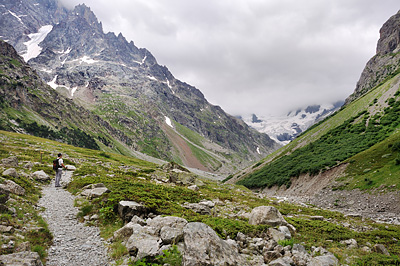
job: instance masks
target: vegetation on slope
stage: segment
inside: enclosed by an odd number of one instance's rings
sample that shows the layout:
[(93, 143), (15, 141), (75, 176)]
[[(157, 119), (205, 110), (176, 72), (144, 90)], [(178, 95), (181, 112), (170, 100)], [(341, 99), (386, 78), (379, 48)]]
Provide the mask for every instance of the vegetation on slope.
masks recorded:
[[(290, 153), (274, 159), (271, 163), (267, 164), (251, 173), (237, 183), (250, 188), (263, 187), (270, 187), (274, 185), (290, 185), (290, 179), (307, 173), (311, 175), (315, 175), (332, 167), (339, 164), (379, 143), (389, 137), (399, 127), (400, 121), (400, 110), (399, 91), (394, 96), (386, 101), (387, 107), (380, 112), (375, 111), (380, 108), (376, 97), (374, 98), (369, 105), (371, 112), (370, 114), (367, 108), (357, 110), (364, 110), (346, 120), (341, 124), (328, 130), (317, 139), (302, 147), (294, 150)], [(303, 140), (313, 134), (316, 130), (320, 130), (330, 124), (331, 120), (335, 121), (340, 116), (350, 112), (346, 109), (354, 110), (354, 105), (361, 104), (356, 102), (331, 118), (312, 128), (303, 135)], [(400, 171), (400, 165), (399, 167), (393, 170)], [(384, 88), (390, 88), (390, 85)]]
[[(117, 214), (116, 207), (119, 200), (135, 200), (144, 204), (155, 214), (172, 215), (182, 217), (190, 221), (199, 221), (208, 224), (223, 238), (235, 238), (238, 232), (260, 237), (264, 236), (267, 226), (250, 226), (247, 219), (236, 214), (239, 209), (249, 213), (254, 207), (265, 205), (276, 206), (285, 217), (287, 221), (296, 227), (297, 233), (290, 244), (301, 243), (309, 250), (314, 246), (322, 246), (335, 254), (342, 263), (354, 265), (371, 265), (394, 264), (399, 262), (400, 246), (400, 226), (378, 224), (365, 219), (347, 217), (339, 213), (286, 203), (267, 198), (261, 198), (244, 188), (239, 186), (221, 184), (207, 180), (201, 180), (204, 184), (199, 191), (193, 191), (184, 186), (175, 186), (169, 183), (161, 184), (153, 178), (168, 178), (169, 173), (164, 171), (157, 165), (130, 157), (99, 151), (79, 148), (30, 136), (0, 131), (0, 159), (15, 155), (21, 161), (37, 162), (32, 170), (25, 169), (21, 166), (17, 168), (18, 172), (25, 172), (28, 176), (32, 171), (43, 170), (52, 175), (51, 161), (57, 152), (63, 151), (65, 163), (74, 165), (78, 168), (74, 173), (74, 179), (67, 189), (77, 194), (84, 185), (102, 182), (112, 191), (93, 201), (81, 200), (77, 201), (80, 207), (79, 217), (96, 214), (100, 216), (100, 220), (89, 222), (102, 228), (102, 237), (108, 238), (124, 224)], [(36, 225), (35, 229), (24, 233), (25, 241), (32, 241), (35, 250), (41, 251), (41, 256), (45, 260), (47, 247), (51, 244), (51, 235), (34, 206), (39, 197), (38, 185), (28, 177), (22, 176), (14, 180), (28, 191), (26, 196), (12, 196), (14, 203), (10, 203), (17, 211), (17, 215), (13, 216), (9, 213), (2, 213), (0, 217), (3, 224), (21, 228), (27, 224)], [(181, 206), (185, 202), (198, 202), (205, 199), (221, 201), (224, 206), (216, 206), (212, 215), (200, 215)], [(385, 256), (375, 253), (366, 253), (361, 247), (369, 244), (384, 244), (392, 256)], [(116, 260), (128, 252), (115, 242), (111, 247), (111, 254)], [(359, 248), (349, 249), (339, 241), (354, 238), (359, 244)], [(310, 216), (323, 216), (325, 221), (311, 220)], [(16, 249), (23, 240), (17, 236)], [(3, 254), (13, 252), (14, 249), (1, 250)], [(172, 250), (167, 255), (173, 257), (178, 254)], [(0, 180), (11, 179), (7, 175)], [(39, 163), (42, 150), (42, 163)], [(2, 244), (6, 244), (6, 240), (2, 240)]]

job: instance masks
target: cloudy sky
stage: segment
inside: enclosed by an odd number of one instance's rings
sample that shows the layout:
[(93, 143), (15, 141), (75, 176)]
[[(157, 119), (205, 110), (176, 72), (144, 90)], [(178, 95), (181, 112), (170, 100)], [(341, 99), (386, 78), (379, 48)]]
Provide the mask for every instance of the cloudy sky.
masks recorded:
[(148, 49), (157, 59), (159, 64), (167, 66), (175, 77), (196, 87), (203, 92), (208, 101), (215, 105), (220, 105), (224, 110), (233, 115), (243, 115), (255, 113), (259, 116), (284, 113), (307, 105), (332, 103), (344, 99), (354, 91), (356, 83), (366, 63), (375, 53), (380, 28), (385, 21), (400, 9), (400, 2), (395, 0), (208, 0), (62, 0), (70, 7), (83, 2), (92, 9), (103, 24), (105, 31), (120, 32), (129, 40), (133, 40), (136, 46)]

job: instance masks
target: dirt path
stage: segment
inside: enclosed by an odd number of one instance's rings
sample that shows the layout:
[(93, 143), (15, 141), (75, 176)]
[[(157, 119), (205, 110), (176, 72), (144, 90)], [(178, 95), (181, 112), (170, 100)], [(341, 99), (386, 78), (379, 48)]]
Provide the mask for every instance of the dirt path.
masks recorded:
[[(39, 202), (39, 206), (46, 208), (42, 215), (48, 224), (51, 231), (54, 237), (53, 244), (48, 251), (48, 255), (47, 266), (95, 266), (110, 265), (107, 255), (107, 250), (104, 241), (99, 237), (100, 230), (96, 227), (89, 227), (77, 221), (76, 216), (78, 212), (78, 208), (74, 207), (74, 201), (75, 197), (62, 188), (55, 188), (53, 179), (51, 184), (44, 187), (42, 191), (43, 195)], [(61, 184), (64, 185), (69, 182), (72, 175), (72, 171), (65, 171), (63, 174)]]

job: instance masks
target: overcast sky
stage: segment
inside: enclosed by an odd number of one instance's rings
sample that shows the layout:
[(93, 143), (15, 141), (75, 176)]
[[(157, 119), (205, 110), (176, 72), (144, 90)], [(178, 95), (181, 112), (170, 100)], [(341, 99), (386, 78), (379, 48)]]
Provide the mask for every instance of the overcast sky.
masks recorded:
[(129, 41), (133, 40), (137, 47), (148, 49), (156, 58), (159, 64), (166, 65), (175, 77), (198, 88), (210, 103), (221, 106), (225, 111), (233, 115), (244, 115), (254, 113), (260, 116), (287, 112), (307, 105), (332, 103), (344, 99), (354, 91), (356, 83), (367, 61), (375, 54), (380, 26), (400, 9), (400, 1), (394, 0), (167, 0), (61, 0), (70, 7), (83, 2), (92, 9), (103, 24), (104, 30), (123, 34)]

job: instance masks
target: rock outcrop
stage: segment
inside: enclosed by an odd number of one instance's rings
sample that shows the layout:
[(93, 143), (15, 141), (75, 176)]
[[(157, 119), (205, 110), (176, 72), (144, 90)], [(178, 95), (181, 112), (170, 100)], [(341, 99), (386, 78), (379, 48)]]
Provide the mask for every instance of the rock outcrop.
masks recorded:
[(356, 86), (355, 92), (346, 99), (345, 104), (349, 103), (365, 94), (383, 81), (388, 77), (399, 73), (399, 68), (400, 54), (397, 53), (400, 51), (400, 11), (393, 16), (386, 22), (384, 24), (380, 30), (380, 38), (378, 42), (375, 56), (368, 61)]

